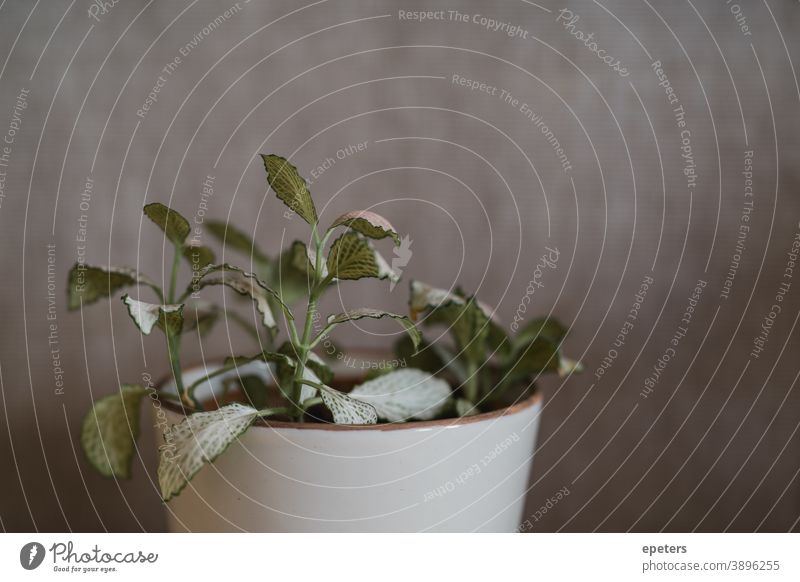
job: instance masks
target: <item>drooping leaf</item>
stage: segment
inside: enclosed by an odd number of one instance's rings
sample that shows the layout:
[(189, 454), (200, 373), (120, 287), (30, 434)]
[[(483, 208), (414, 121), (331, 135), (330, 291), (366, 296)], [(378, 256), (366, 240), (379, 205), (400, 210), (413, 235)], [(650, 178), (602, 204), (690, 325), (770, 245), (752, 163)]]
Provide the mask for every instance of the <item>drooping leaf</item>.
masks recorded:
[(209, 248), (202, 245), (186, 245), (183, 250), (183, 255), (193, 270), (198, 271), (207, 266), (215, 262), (215, 255)]
[(507, 372), (509, 380), (516, 380), (528, 378), (544, 372), (558, 370), (560, 361), (557, 345), (542, 337), (538, 337), (527, 345), (519, 347), (510, 358), (507, 364)]
[(270, 305), (270, 297), (282, 305), (281, 297), (276, 292), (261, 282), (255, 274), (246, 272), (240, 268), (225, 264), (219, 265), (210, 265), (200, 271), (193, 282), (190, 291), (196, 292), (203, 288), (213, 285), (225, 285), (242, 295), (249, 296), (254, 302), (257, 310), (262, 316), (262, 323), (271, 330), (277, 330), (277, 324)]
[(515, 346), (520, 346), (528, 344), (532, 340), (537, 337), (541, 337), (557, 345), (566, 337), (567, 330), (559, 321), (554, 318), (539, 318), (532, 321), (519, 330), (513, 341)]
[(490, 354), (494, 354), (502, 359), (508, 356), (512, 349), (512, 343), (505, 331), (496, 321), (489, 319), (487, 324), (488, 328), (487, 337), (488, 347)]
[(191, 230), (189, 222), (179, 213), (160, 203), (156, 202), (145, 205), (143, 210), (145, 215), (153, 221), (165, 234), (170, 241), (179, 246), (183, 245)]
[(410, 281), (410, 293), (409, 306), (412, 320), (416, 320), (419, 315), (450, 304), (463, 305), (466, 301), (457, 295), (446, 290), (433, 287), (417, 280)]
[(418, 281), (412, 281), (411, 288), (410, 309), (413, 318), (425, 313), (425, 325), (445, 325), (455, 341), (461, 357), (480, 366), (486, 360), (489, 335), (491, 330), (490, 321), (490, 312), (473, 297), (463, 298), (453, 293), (427, 285)]
[(335, 423), (353, 425), (376, 424), (378, 417), (376, 410), (372, 405), (355, 399), (328, 386), (323, 385), (320, 394), (324, 404), (331, 412)]
[(130, 478), (131, 464), (140, 428), (139, 421), (139, 404), (148, 390), (140, 385), (121, 385), (118, 393), (98, 399), (92, 408), (83, 418), (81, 432), (81, 445), (87, 459), (100, 474), (109, 477)]
[(433, 349), (431, 344), (425, 341), (421, 341), (418, 349), (415, 349), (413, 342), (410, 337), (404, 336), (395, 342), (394, 347), (394, 353), (406, 363), (408, 367), (422, 370), (433, 374), (440, 373), (445, 370), (446, 364)]
[(337, 325), (344, 322), (366, 318), (379, 319), (387, 317), (393, 319), (399, 323), (411, 338), (415, 351), (418, 347), (421, 340), (421, 335), (419, 331), (413, 323), (408, 317), (380, 310), (367, 308), (357, 308), (344, 313), (328, 316), (327, 321), (328, 325)]
[(230, 223), (212, 220), (205, 221), (205, 225), (209, 233), (213, 235), (222, 245), (237, 251), (248, 257), (252, 257), (254, 262), (269, 263), (270, 259), (257, 247), (251, 237)]
[(334, 241), (327, 258), (327, 269), (336, 278), (346, 280), (354, 280), (369, 277), (374, 277), (380, 279), (389, 279), (395, 282), (400, 278), (383, 258), (366, 239), (354, 232), (347, 232)]
[(148, 278), (140, 274), (134, 269), (115, 267), (103, 267), (83, 265), (76, 263), (69, 272), (68, 279), (68, 309), (73, 310), (94, 303), (100, 299), (109, 297), (117, 291), (123, 288), (139, 284), (148, 286), (160, 293), (158, 286)]
[(156, 324), (165, 332), (174, 335), (181, 334), (183, 327), (183, 314), (184, 304), (159, 305), (135, 300), (126, 293), (122, 299), (128, 309), (129, 314), (137, 326), (144, 335), (149, 335)]
[(350, 393), (351, 398), (370, 404), (375, 408), (379, 417), (390, 422), (402, 422), (414, 419), (419, 420), (429, 420), (436, 417), (447, 404), (451, 394), (451, 388), (446, 382), (420, 370), (408, 368), (391, 372), (368, 381), (354, 388)]
[(297, 169), (284, 158), (276, 155), (261, 155), (268, 175), (267, 179), (270, 186), (275, 192), (279, 199), (283, 201), (289, 208), (310, 224), (317, 224), (317, 213), (309, 190), (305, 181), (300, 175)]
[(395, 245), (400, 245), (400, 238), (395, 229), (385, 218), (371, 211), (365, 210), (358, 210), (349, 212), (338, 217), (329, 228), (329, 230), (343, 225), (373, 239), (381, 239), (387, 237), (391, 237)]
[(165, 448), (162, 454), (158, 470), (158, 477), (163, 499), (168, 501), (179, 493), (206, 463), (211, 463), (217, 458), (252, 425), (258, 415), (258, 411), (249, 406), (234, 403), (209, 412), (201, 412), (190, 415), (178, 424), (171, 427), (170, 433), (172, 448)]

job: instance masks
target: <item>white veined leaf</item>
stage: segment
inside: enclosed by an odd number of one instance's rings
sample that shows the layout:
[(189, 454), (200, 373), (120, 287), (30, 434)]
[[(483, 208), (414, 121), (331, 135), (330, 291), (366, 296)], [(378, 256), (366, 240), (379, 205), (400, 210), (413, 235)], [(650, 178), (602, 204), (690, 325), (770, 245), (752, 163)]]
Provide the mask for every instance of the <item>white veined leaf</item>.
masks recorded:
[(153, 328), (157, 324), (166, 332), (168, 331), (173, 334), (177, 334), (181, 333), (183, 325), (183, 317), (182, 313), (184, 306), (183, 304), (164, 305), (153, 304), (136, 300), (126, 294), (122, 298), (128, 309), (129, 314), (138, 327), (144, 335), (149, 335)]
[(313, 225), (317, 223), (317, 213), (309, 190), (306, 182), (300, 175), (296, 167), (290, 163), (285, 158), (275, 155), (261, 155), (268, 175), (268, 183), (280, 200), (307, 222)]
[(376, 410), (372, 405), (353, 398), (326, 385), (322, 385), (322, 389), (319, 392), (325, 406), (331, 411), (335, 424), (341, 424), (356, 425), (377, 424), (378, 415)]
[(346, 213), (337, 218), (329, 228), (331, 230), (339, 226), (344, 225), (364, 235), (374, 239), (381, 239), (387, 237), (391, 237), (396, 245), (400, 245), (400, 239), (395, 229), (388, 220), (376, 213), (366, 210), (359, 210)]
[(399, 275), (393, 271), (384, 258), (376, 251), (371, 243), (356, 232), (347, 232), (335, 240), (331, 247), (326, 261), (329, 272), (339, 279), (346, 280), (354, 280), (369, 277), (373, 277), (381, 279), (389, 279), (394, 282), (399, 281)]
[(370, 404), (376, 409), (379, 417), (391, 422), (401, 422), (411, 420), (429, 420), (435, 418), (443, 409), (451, 395), (451, 389), (447, 382), (419, 369), (408, 368), (391, 372), (368, 381), (354, 388), (350, 393), (350, 398)]
[(206, 463), (212, 462), (220, 455), (242, 434), (249, 428), (258, 416), (258, 411), (251, 407), (236, 403), (208, 412), (201, 412), (193, 414), (171, 428), (165, 437), (168, 446), (164, 446), (158, 470), (158, 477), (163, 499), (168, 501), (179, 493)]

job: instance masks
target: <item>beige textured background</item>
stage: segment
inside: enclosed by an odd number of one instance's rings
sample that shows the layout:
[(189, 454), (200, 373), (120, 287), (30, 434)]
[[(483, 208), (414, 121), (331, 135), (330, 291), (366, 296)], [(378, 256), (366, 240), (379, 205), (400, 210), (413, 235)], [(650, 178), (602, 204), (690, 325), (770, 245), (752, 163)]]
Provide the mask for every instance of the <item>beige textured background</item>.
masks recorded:
[[(586, 363), (587, 373), (564, 382), (551, 378), (541, 384), (547, 400), (528, 504), (531, 515), (563, 486), (572, 493), (535, 522), (535, 530), (798, 530), (800, 450), (798, 386), (800, 274), (796, 275), (759, 359), (747, 357), (778, 290), (799, 219), (800, 92), (792, 62), (799, 59), (800, 4), (790, 0), (740, 3), (751, 34), (743, 34), (725, 1), (533, 3), (516, 0), (497, 2), (240, 2), (238, 10), (183, 58), (143, 120), (136, 113), (162, 70), (194, 36), (234, 3), (204, 0), (173, 2), (122, 0), (96, 21), (88, 16), (89, 1), (0, 2), (0, 133), (6, 133), (20, 89), (31, 90), (12, 149), (0, 214), (0, 365), (3, 414), (0, 420), (0, 523), (5, 530), (160, 530), (165, 522), (152, 475), (156, 458), (146, 428), (133, 481), (116, 484), (93, 475), (77, 451), (78, 421), (94, 395), (108, 394), (117, 383), (167, 371), (159, 340), (141, 341), (117, 300), (69, 314), (63, 301), (65, 274), (77, 256), (79, 216), (87, 213), (89, 262), (137, 265), (160, 279), (162, 239), (139, 215), (144, 201), (167, 201), (189, 217), (196, 213), (205, 176), (216, 177), (209, 213), (254, 231), (266, 249), (306, 233), (267, 191), (257, 152), (289, 154), (305, 175), (345, 145), (368, 141), (365, 151), (338, 161), (311, 186), (325, 218), (352, 208), (373, 205), (413, 240), (413, 256), (403, 276), (446, 286), (458, 279), (511, 321), (545, 245), (558, 247), (562, 257), (532, 301), (537, 313), (553, 313), (572, 326), (566, 350)], [(573, 169), (565, 174), (542, 133), (518, 109), (495, 96), (452, 85), (454, 73), (506, 90), (540, 114), (567, 152)], [(708, 282), (687, 335), (650, 398), (639, 397), (645, 378), (668, 345), (698, 278)], [(690, 196), (682, 170), (679, 129), (650, 63), (660, 59), (684, 109), (699, 176)], [(719, 296), (736, 244), (743, 194), (744, 151), (754, 151), (754, 210), (740, 266), (727, 301)], [(528, 31), (527, 38), (512, 38), (471, 23), (401, 21), (397, 10), (454, 9), (510, 22)], [(655, 278), (634, 329), (613, 365), (598, 382), (594, 375), (625, 319), (642, 278)], [(404, 310), (407, 290), (370, 282), (345, 286), (342, 302)], [(631, 71), (625, 79), (610, 70), (555, 20), (563, 6), (581, 15), (578, 25)], [(203, 349), (208, 357), (249, 348), (248, 340), (222, 328)], [(48, 324), (55, 323), (65, 382), (63, 394), (55, 394)], [(56, 320), (48, 321), (48, 244), (55, 244)], [(389, 343), (351, 330), (338, 338), (349, 347)], [(88, 212), (79, 207), (87, 176), (94, 185)], [(197, 347), (188, 348), (186, 360), (199, 360)]]

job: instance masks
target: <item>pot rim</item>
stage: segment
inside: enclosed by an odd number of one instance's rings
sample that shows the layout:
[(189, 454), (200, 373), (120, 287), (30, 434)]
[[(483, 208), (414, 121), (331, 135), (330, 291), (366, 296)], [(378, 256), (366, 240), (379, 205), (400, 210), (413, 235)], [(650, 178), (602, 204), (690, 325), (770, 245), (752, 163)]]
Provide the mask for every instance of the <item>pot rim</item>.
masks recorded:
[[(511, 405), (500, 409), (470, 416), (421, 421), (382, 423), (367, 425), (341, 425), (325, 422), (298, 422), (271, 420), (267, 418), (260, 418), (251, 427), (282, 429), (337, 431), (381, 431), (447, 428), (492, 420), (516, 414), (536, 405), (542, 401), (542, 396), (539, 391), (535, 391), (530, 396)], [(186, 416), (184, 407), (166, 399), (161, 405), (169, 410), (182, 416)], [(172, 374), (169, 375), (156, 384), (159, 388), (172, 379)]]

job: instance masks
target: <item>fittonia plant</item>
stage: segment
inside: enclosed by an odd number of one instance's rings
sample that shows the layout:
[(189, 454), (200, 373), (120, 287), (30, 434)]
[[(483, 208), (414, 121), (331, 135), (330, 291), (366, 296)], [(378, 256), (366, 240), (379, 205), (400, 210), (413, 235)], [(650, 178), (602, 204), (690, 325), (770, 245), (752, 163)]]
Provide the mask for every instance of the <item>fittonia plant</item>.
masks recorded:
[[(98, 399), (82, 423), (81, 443), (88, 460), (102, 475), (128, 478), (139, 429), (139, 408), (146, 393), (181, 404), (187, 417), (168, 433), (173, 449), (163, 456), (157, 473), (165, 501), (177, 494), (205, 463), (211, 462), (258, 419), (273, 417), (302, 422), (309, 418), (309, 411), (323, 406), (336, 424), (367, 424), (436, 418), (446, 407), (452, 390), (446, 382), (418, 369), (403, 368), (370, 380), (346, 394), (332, 387), (333, 372), (313, 351), (338, 325), (364, 318), (392, 318), (406, 331), (413, 351), (420, 342), (420, 333), (408, 317), (375, 309), (362, 308), (327, 316), (321, 330), (314, 330), (320, 296), (331, 287), (367, 277), (397, 281), (397, 276), (370, 242), (387, 238), (399, 245), (399, 237), (389, 221), (371, 211), (346, 212), (323, 231), (307, 184), (292, 164), (277, 155), (262, 155), (269, 185), (279, 198), (311, 227), (309, 245), (297, 240), (276, 261), (261, 253), (246, 235), (223, 224), (212, 223), (210, 229), (219, 239), (251, 255), (257, 274), (226, 263), (217, 263), (210, 249), (192, 245), (191, 224), (175, 210), (158, 203), (145, 205), (144, 214), (161, 228), (174, 250), (167, 290), (134, 269), (77, 265), (69, 273), (68, 300), (70, 309), (77, 309), (112, 295), (126, 287), (136, 287), (136, 296), (121, 295), (129, 316), (145, 336), (157, 329), (163, 333), (175, 382), (175, 391), (125, 383), (116, 394)], [(199, 296), (205, 288), (223, 285), (250, 299), (269, 338), (276, 336), (280, 321), (285, 328), (285, 342), (277, 349), (265, 349), (254, 355), (227, 358), (224, 365), (191, 382), (185, 382), (180, 359), (182, 337), (189, 332), (205, 332), (224, 310)], [(238, 401), (203, 401), (197, 389), (255, 363), (272, 375), (271, 379), (242, 374)], [(184, 289), (178, 289), (178, 275), (181, 262), (188, 259), (193, 275)], [(300, 318), (293, 308), (300, 290), (306, 295), (305, 314)], [(139, 299), (139, 291), (151, 290), (153, 300)], [(277, 397), (277, 406), (267, 406), (271, 396)], [(270, 341), (259, 345), (276, 345)]]
[(447, 379), (460, 388), (451, 400), (451, 415), (466, 416), (493, 409), (518, 401), (532, 391), (535, 379), (545, 372), (557, 372), (562, 376), (583, 370), (581, 364), (562, 356), (561, 346), (568, 330), (554, 318), (534, 319), (512, 336), (507, 335), (491, 308), (459, 289), (452, 292), (432, 287), (418, 281), (411, 281), (410, 311), (413, 319), (423, 316), (422, 324), (427, 328), (444, 327), (449, 333), (453, 345), (447, 346), (439, 339), (430, 343), (422, 339), (419, 344), (405, 340), (399, 340), (394, 348), (410, 365)]

